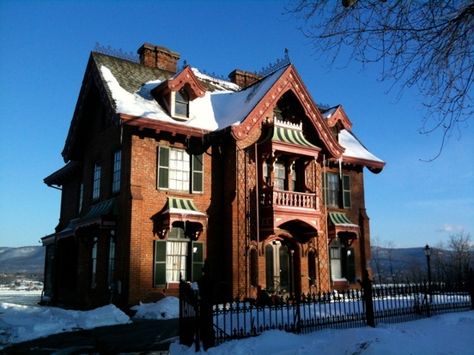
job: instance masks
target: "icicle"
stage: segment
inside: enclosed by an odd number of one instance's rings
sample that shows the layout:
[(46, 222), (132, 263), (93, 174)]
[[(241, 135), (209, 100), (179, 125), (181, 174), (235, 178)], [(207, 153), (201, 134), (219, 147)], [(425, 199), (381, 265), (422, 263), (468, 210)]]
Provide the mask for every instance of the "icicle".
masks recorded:
[(342, 181), (342, 158), (341, 156), (338, 160), (339, 166), (339, 172), (340, 178)]

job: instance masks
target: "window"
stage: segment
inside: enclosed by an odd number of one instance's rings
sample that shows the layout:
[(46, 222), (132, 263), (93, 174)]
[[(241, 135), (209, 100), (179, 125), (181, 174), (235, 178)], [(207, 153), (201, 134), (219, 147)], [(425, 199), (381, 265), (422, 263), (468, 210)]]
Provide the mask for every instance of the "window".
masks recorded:
[(258, 285), (258, 253), (256, 249), (251, 249), (250, 252), (249, 262), (250, 276), (250, 284), (255, 287), (259, 286)]
[(111, 287), (113, 283), (113, 280), (115, 268), (115, 248), (116, 246), (115, 241), (115, 237), (111, 234), (109, 241), (109, 250), (108, 263), (107, 278), (109, 287)]
[(116, 193), (120, 191), (121, 179), (121, 150), (118, 150), (114, 152), (113, 163), (113, 168), (112, 187), (112, 193)]
[(280, 190), (285, 190), (286, 180), (286, 167), (284, 163), (275, 163), (274, 168), (274, 185), (275, 189)]
[(94, 236), (93, 241), (91, 253), (91, 288), (95, 288), (96, 286), (97, 263), (97, 256), (98, 242), (98, 238)]
[(308, 254), (308, 275), (309, 285), (311, 286), (315, 286), (316, 284), (316, 275), (317, 277), (316, 268), (316, 255), (315, 251), (309, 251)]
[(341, 260), (341, 248), (339, 244), (340, 243), (334, 243), (334, 241), (330, 248), (331, 274), (331, 278), (334, 280), (341, 279), (342, 277)]
[(93, 187), (92, 196), (93, 200), (97, 200), (100, 196), (100, 192), (101, 172), (101, 167), (97, 162), (94, 166), (93, 181)]
[(325, 189), (326, 201), (327, 206), (334, 207), (339, 207), (339, 196), (340, 192), (339, 187), (339, 178), (338, 174), (332, 173), (326, 173)]
[(266, 286), (268, 291), (280, 291), (284, 292), (289, 290), (291, 282), (290, 277), (290, 249), (279, 241), (275, 241), (265, 247), (266, 269)]
[(78, 210), (79, 214), (81, 212), (83, 207), (84, 191), (84, 185), (85, 184), (81, 183), (79, 189), (79, 197), (78, 206)]
[(174, 114), (177, 116), (185, 117), (189, 117), (189, 96), (185, 90), (181, 89), (180, 91), (176, 92), (175, 91), (174, 110)]
[(337, 239), (331, 243), (330, 248), (330, 254), (331, 276), (332, 280), (346, 280), (350, 282), (355, 282), (355, 262), (354, 249), (346, 246)]
[(202, 274), (202, 270), (204, 263), (204, 244), (201, 242), (192, 242), (186, 238), (184, 228), (175, 226), (170, 229), (167, 240), (159, 240), (155, 242), (155, 258), (154, 285), (163, 285), (167, 283), (176, 283), (180, 281), (180, 275), (184, 280), (195, 281), (199, 280)]
[(158, 156), (158, 188), (181, 191), (202, 192), (203, 190), (203, 178), (204, 174), (203, 165), (203, 155), (194, 155), (190, 157), (186, 151), (182, 149), (171, 148), (167, 147), (159, 147)]
[(324, 173), (324, 188), (326, 205), (330, 207), (343, 208), (351, 208), (351, 182), (350, 175), (343, 175), (341, 180), (338, 174), (334, 173)]

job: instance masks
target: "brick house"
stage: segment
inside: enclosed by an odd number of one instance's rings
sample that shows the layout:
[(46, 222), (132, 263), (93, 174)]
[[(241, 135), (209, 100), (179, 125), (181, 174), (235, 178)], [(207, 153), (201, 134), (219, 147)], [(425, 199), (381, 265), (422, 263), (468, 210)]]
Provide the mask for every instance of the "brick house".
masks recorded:
[(370, 256), (370, 234), (364, 199), (363, 167), (378, 174), (385, 164), (365, 148), (352, 132), (352, 124), (341, 106), (322, 108), (315, 104), (295, 68), (286, 57), (264, 73), (257, 74), (239, 70), (229, 73), (230, 81), (214, 78), (188, 66), (178, 68), (179, 54), (163, 47), (145, 44), (138, 49), (139, 61), (97, 52), (91, 54), (62, 154), (66, 165), (43, 180), (47, 185), (61, 189), (60, 219), (55, 232), (41, 239), (46, 250), (44, 302), (86, 309), (112, 302), (123, 307), (177, 293), (180, 274), (188, 281), (198, 281), (205, 261), (214, 285), (213, 294), (216, 300), (240, 297), (256, 297), (260, 289), (279, 294), (327, 290), (355, 286)]

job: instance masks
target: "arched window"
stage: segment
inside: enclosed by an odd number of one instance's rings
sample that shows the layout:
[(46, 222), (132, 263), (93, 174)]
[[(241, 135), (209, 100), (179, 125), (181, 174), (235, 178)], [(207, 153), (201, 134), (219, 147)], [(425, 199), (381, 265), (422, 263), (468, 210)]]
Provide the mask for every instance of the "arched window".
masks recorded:
[(251, 248), (250, 253), (249, 263), (250, 275), (250, 284), (255, 287), (258, 285), (258, 257), (257, 250)]
[(175, 93), (175, 108), (174, 112), (176, 116), (187, 117), (189, 117), (189, 96), (186, 90), (182, 89), (181, 90)]
[(316, 284), (317, 273), (316, 266), (316, 255), (315, 251), (309, 251), (308, 254), (308, 273), (309, 285), (311, 286), (315, 286)]

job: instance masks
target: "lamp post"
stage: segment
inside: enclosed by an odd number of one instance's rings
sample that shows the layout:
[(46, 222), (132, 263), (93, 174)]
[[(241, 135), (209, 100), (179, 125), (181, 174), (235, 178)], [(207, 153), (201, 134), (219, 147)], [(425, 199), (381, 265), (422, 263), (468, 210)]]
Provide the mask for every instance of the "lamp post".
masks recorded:
[(431, 254), (431, 250), (428, 244), (425, 245), (424, 251), (426, 258), (427, 263), (428, 289), (429, 299), (426, 301), (428, 301), (427, 308), (428, 316), (430, 316), (431, 293), (431, 265), (430, 260)]

